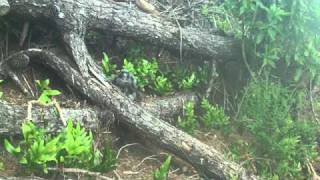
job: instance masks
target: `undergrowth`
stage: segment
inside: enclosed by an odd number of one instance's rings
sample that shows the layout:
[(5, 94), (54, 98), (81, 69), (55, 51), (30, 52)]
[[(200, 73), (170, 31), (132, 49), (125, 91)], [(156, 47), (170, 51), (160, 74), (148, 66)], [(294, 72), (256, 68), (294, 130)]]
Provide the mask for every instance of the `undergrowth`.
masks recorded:
[(48, 167), (54, 167), (58, 166), (78, 168), (82, 168), (96, 171), (105, 172), (112, 170), (115, 166), (117, 161), (115, 154), (108, 146), (105, 146), (102, 154), (99, 150), (93, 150), (93, 136), (91, 132), (86, 132), (84, 128), (81, 128), (78, 122), (75, 127), (70, 119), (65, 129), (56, 135), (52, 135), (45, 132), (45, 130), (34, 125), (30, 120), (23, 123), (21, 128), (23, 137), (23, 140), (19, 142), (16, 147), (7, 140), (5, 140), (4, 145), (5, 149), (11, 154), (16, 157), (21, 165), (26, 168), (27, 172), (39, 174), (48, 173)]
[(243, 132), (247, 133), (250, 137), (249, 145), (246, 153), (251, 155), (247, 162), (248, 167), (251, 165), (256, 168), (258, 174), (271, 179), (305, 179), (308, 172), (308, 163), (317, 158), (316, 141), (318, 125), (309, 120), (299, 119), (294, 118), (293, 113), (296, 107), (296, 92), (290, 90), (277, 83), (266, 81), (259, 82), (251, 82), (245, 90), (240, 112), (238, 124)]
[(188, 133), (192, 135), (192, 133), (193, 135), (195, 130), (200, 128), (200, 123), (205, 129), (209, 130), (216, 129), (222, 130), (222, 132), (226, 135), (230, 133), (231, 132), (229, 124), (230, 123), (229, 119), (230, 119), (224, 112), (223, 108), (222, 108), (217, 105), (210, 104), (208, 100), (204, 98), (201, 103), (200, 110), (202, 112), (198, 115), (196, 115), (194, 103), (192, 102), (187, 102), (184, 106), (183, 111), (183, 115), (178, 117), (177, 124), (178, 127)]
[[(241, 40), (241, 53), (243, 62), (251, 76), (251, 81), (245, 89), (241, 100), (237, 102), (240, 110), (236, 114), (235, 122), (248, 140), (246, 144), (241, 140), (230, 147), (233, 157), (245, 163), (246, 166), (258, 174), (268, 179), (306, 179), (311, 178), (310, 165), (317, 155), (316, 146), (316, 139), (319, 126), (311, 119), (304, 119), (303, 116), (298, 116), (300, 103), (306, 101), (306, 97), (301, 96), (302, 90), (307, 88), (309, 93), (311, 88), (319, 84), (320, 58), (319, 54), (320, 40), (320, 2), (316, 0), (276, 0), (272, 1), (260, 0), (250, 1), (227, 0), (218, 2), (210, 1), (203, 6), (202, 14), (210, 20), (216, 27), (221, 29), (227, 34), (235, 37)], [(280, 79), (277, 83), (271, 81), (270, 79)]]

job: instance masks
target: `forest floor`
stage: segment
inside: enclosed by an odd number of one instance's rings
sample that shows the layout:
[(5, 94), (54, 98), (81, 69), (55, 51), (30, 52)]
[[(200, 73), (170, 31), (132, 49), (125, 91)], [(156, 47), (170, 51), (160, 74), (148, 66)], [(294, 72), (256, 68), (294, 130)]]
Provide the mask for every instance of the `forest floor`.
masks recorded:
[[(160, 150), (149, 142), (146, 141), (140, 138), (133, 132), (129, 132), (126, 128), (120, 127), (116, 119), (116, 121), (107, 131), (94, 133), (95, 143), (99, 143), (100, 147), (105, 143), (110, 144), (115, 153), (119, 153), (119, 157), (116, 169), (103, 175), (117, 179), (143, 180), (152, 179), (152, 173), (158, 168), (159, 168), (169, 153), (164, 150)], [(56, 75), (51, 73), (45, 69), (35, 67), (38, 65), (32, 65), (38, 70), (28, 69), (23, 73), (29, 81), (31, 78), (34, 81), (38, 79), (45, 79), (49, 78), (51, 81), (50, 87), (54, 89), (59, 89), (63, 93), (56, 98), (61, 107), (80, 107), (90, 106), (90, 102), (83, 101), (77, 98), (77, 93), (66, 87), (63, 87), (63, 84)], [(0, 163), (2, 162), (3, 166), (0, 165), (0, 177), (19, 176), (25, 176), (27, 175), (14, 157), (4, 150), (3, 143), (3, 139), (8, 138), (14, 141), (18, 141), (19, 137), (0, 137)], [(0, 91), (4, 93), (2, 100), (21, 105), (26, 104), (31, 100), (36, 100), (38, 96), (35, 84), (36, 83), (28, 82), (36, 97), (27, 97), (10, 81), (6, 81), (0, 85)], [(200, 178), (196, 171), (188, 164), (179, 159), (174, 156), (168, 179), (177, 180), (185, 180), (183, 179), (195, 180)], [(220, 132), (208, 132), (200, 129), (196, 131), (195, 136), (202, 141), (223, 152), (228, 148), (223, 142), (223, 136), (218, 133)], [(70, 174), (66, 177), (85, 179), (91, 178), (79, 175), (76, 177)], [(50, 174), (47, 178), (50, 178)]]

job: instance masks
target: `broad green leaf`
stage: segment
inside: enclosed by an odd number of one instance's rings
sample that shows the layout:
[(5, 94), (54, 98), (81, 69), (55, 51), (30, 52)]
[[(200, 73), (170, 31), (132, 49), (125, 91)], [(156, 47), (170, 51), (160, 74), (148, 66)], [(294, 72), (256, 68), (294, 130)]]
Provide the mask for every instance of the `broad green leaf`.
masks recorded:
[(58, 90), (44, 90), (46, 91), (42, 92), (48, 96), (56, 96), (61, 94), (62, 93)]
[(21, 149), (19, 145), (16, 149), (6, 138), (4, 141), (4, 143), (5, 149), (10, 153), (14, 155), (16, 155), (21, 152)]

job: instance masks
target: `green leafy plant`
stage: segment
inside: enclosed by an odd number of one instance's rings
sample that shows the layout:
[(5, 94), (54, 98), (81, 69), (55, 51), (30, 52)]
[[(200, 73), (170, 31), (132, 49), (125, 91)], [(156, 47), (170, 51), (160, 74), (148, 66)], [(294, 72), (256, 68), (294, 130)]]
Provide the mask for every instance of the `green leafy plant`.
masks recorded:
[(276, 83), (261, 80), (258, 82), (251, 82), (244, 92), (244, 97), (240, 111), (239, 126), (251, 136), (250, 146), (253, 162), (258, 171), (258, 174), (271, 179), (304, 179), (307, 175), (307, 165), (308, 161), (313, 159), (317, 156), (316, 146), (317, 128), (320, 127), (311, 121), (301, 120), (295, 120), (292, 116), (293, 108), (296, 102), (296, 93), (289, 90)]
[(168, 78), (164, 77), (164, 75), (160, 75), (162, 76), (157, 76), (154, 82), (154, 90), (161, 95), (163, 95), (167, 93), (167, 92), (171, 92), (173, 89), (172, 90), (172, 85), (170, 81), (169, 82)]
[(135, 62), (135, 64), (132, 63), (125, 59), (123, 68), (127, 70), (129, 72), (133, 73), (133, 74), (137, 79), (137, 84), (139, 88), (143, 91), (144, 91), (147, 86), (150, 88), (154, 81), (155, 81), (157, 72), (158, 72), (158, 65), (156, 61), (154, 60), (151, 62), (145, 59), (140, 59)]
[(227, 127), (229, 124), (229, 117), (226, 115), (225, 114), (223, 108), (210, 104), (208, 100), (207, 99), (203, 99), (201, 103), (201, 107), (204, 113), (201, 117), (201, 121), (205, 127), (210, 128), (227, 128)]
[(7, 151), (13, 155), (18, 158), (19, 162), (27, 167), (27, 168), (35, 170), (40, 169), (47, 173), (47, 165), (52, 162), (57, 162), (56, 158), (57, 152), (57, 143), (60, 138), (52, 138), (48, 136), (45, 136), (43, 129), (37, 127), (29, 121), (22, 125), (22, 132), (24, 140), (19, 143), (18, 147), (15, 148), (8, 140), (5, 140), (4, 145)]
[(151, 61), (141, 58), (130, 61), (128, 59), (124, 59), (123, 65), (123, 69), (124, 69), (133, 74), (137, 79), (137, 83), (140, 90), (144, 91), (147, 89), (155, 92), (160, 95), (164, 95), (168, 93), (173, 91), (173, 89), (190, 89), (195, 87), (201, 84), (206, 82), (208, 77), (208, 69), (204, 67), (198, 67), (198, 69), (193, 68), (193, 66), (180, 68), (176, 68), (172, 71), (168, 66), (166, 70), (160, 70), (157, 61), (154, 59)]
[(93, 138), (91, 132), (87, 133), (84, 128), (81, 128), (79, 123), (77, 123), (76, 127), (73, 127), (73, 124), (71, 120), (69, 120), (66, 129), (61, 133), (60, 144), (61, 151), (58, 155), (58, 160), (68, 167), (77, 165), (77, 166), (81, 167), (85, 167), (89, 165), (92, 158), (93, 158), (92, 149)]
[(36, 127), (30, 120), (22, 124), (22, 132), (24, 139), (15, 147), (7, 140), (5, 140), (4, 145), (5, 149), (19, 160), (19, 162), (33, 172), (40, 173), (39, 170), (45, 173), (48, 173), (48, 166), (62, 165), (65, 167), (77, 167), (101, 171), (105, 171), (113, 169), (115, 167), (116, 159), (115, 153), (110, 148), (106, 146), (102, 155), (99, 151), (93, 151), (93, 138), (91, 132), (86, 132), (84, 128), (81, 128), (79, 122), (74, 128), (72, 121), (69, 120), (66, 128), (55, 136), (53, 137), (50, 135), (45, 133), (44, 129)]
[(110, 77), (113, 73), (114, 74), (117, 67), (115, 64), (111, 64), (109, 58), (105, 52), (103, 52), (102, 64), (102, 68), (104, 73), (106, 77)]
[(315, 0), (305, 1), (307, 0), (297, 0), (267, 1), (263, 0), (249, 1), (227, 0), (222, 4), (228, 15), (229, 19), (233, 19), (234, 26), (234, 31), (240, 32), (240, 37), (242, 41), (242, 51), (243, 59), (252, 76), (271, 73), (283, 76), (282, 72), (290, 73), (290, 76), (285, 76), (286, 80), (291, 80), (298, 81), (302, 79), (318, 79), (320, 67), (319, 55), (320, 39), (320, 20), (320, 12), (319, 14), (320, 5), (319, 1)]
[(187, 102), (184, 106), (184, 113), (183, 117), (178, 116), (177, 126), (186, 132), (190, 134), (193, 134), (195, 129), (197, 126), (197, 122), (196, 117), (194, 111), (194, 104), (191, 102)]
[(172, 85), (168, 78), (159, 70), (157, 61), (154, 58), (151, 62), (145, 59), (138, 59), (134, 62), (130, 62), (126, 59), (124, 59), (123, 68), (124, 69), (133, 74), (137, 79), (137, 84), (139, 88), (143, 91), (147, 88), (159, 94), (159, 95), (163, 95), (167, 93), (172, 91)]
[(206, 67), (198, 66), (197, 69), (193, 66), (189, 65), (190, 66), (186, 66), (180, 65), (182, 66), (175, 67), (172, 71), (168, 66), (165, 74), (172, 82), (174, 88), (180, 90), (192, 89), (193, 88), (198, 86), (202, 84), (205, 84), (208, 78), (208, 72)]
[(51, 80), (47, 79), (45, 80), (36, 80), (36, 85), (38, 88), (40, 93), (40, 97), (38, 99), (39, 102), (45, 104), (51, 103), (52, 101), (51, 97), (59, 95), (62, 93), (58, 90), (54, 90), (49, 87), (50, 81)]
[(126, 59), (124, 59), (123, 66), (122, 68), (126, 70), (134, 75), (136, 75), (137, 74), (136, 69), (134, 64)]
[(163, 163), (160, 168), (153, 173), (153, 179), (156, 180), (167, 180), (168, 178), (168, 174), (170, 166), (171, 160), (172, 157), (170, 156), (168, 156), (166, 160)]
[(180, 90), (181, 89), (190, 89), (197, 85), (198, 81), (194, 72), (192, 72), (190, 76), (186, 76), (179, 82), (178, 82)]

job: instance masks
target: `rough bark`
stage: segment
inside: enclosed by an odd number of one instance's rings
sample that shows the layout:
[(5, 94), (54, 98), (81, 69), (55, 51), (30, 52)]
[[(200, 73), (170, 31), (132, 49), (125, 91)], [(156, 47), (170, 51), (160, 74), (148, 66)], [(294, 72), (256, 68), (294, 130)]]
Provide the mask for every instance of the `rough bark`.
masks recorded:
[[(80, 37), (84, 35), (82, 30), (89, 29), (97, 29), (118, 34), (122, 36), (134, 37), (134, 38), (171, 49), (179, 50), (181, 43), (184, 51), (209, 56), (215, 59), (230, 59), (238, 56), (240, 47), (238, 42), (232, 38), (215, 35), (197, 28), (182, 27), (181, 32), (177, 24), (168, 21), (163, 17), (153, 16), (138, 9), (135, 4), (131, 4), (124, 2), (118, 2), (110, 0), (76, 0), (59, 0), (55, 1), (45, 0), (9, 0), (12, 11), (25, 17), (45, 17), (57, 23), (59, 28), (65, 32), (80, 33)], [(180, 40), (180, 32), (182, 35), (182, 43)], [(68, 38), (68, 34), (67, 36), (63, 38)]]
[(10, 6), (7, 0), (0, 0), (0, 16), (2, 16), (8, 13), (10, 9)]
[(31, 177), (10, 177), (0, 176), (0, 179), (5, 180), (46, 180), (46, 179), (38, 177), (33, 176)]
[[(32, 109), (32, 121), (36, 124), (41, 127), (45, 127), (47, 132), (57, 132), (62, 126), (62, 121), (66, 122), (70, 118), (75, 121), (79, 121), (81, 125), (93, 130), (97, 129), (101, 125), (99, 120), (103, 119), (102, 123), (107, 124), (113, 123), (114, 119), (113, 113), (109, 111), (102, 111), (96, 108), (91, 108), (87, 107), (83, 108), (61, 108), (61, 114), (63, 118), (62, 120), (54, 107), (45, 107), (36, 105)], [(21, 126), (22, 122), (26, 119), (27, 115), (27, 105), (23, 105), (8, 103), (4, 101), (0, 101), (0, 134), (11, 135), (20, 134), (21, 130)]]
[(190, 101), (196, 104), (199, 102), (199, 98), (196, 94), (196, 93), (191, 92), (187, 92), (185, 93), (181, 93), (161, 98), (150, 98), (143, 100), (140, 104), (140, 105), (155, 116), (170, 122), (170, 118), (171, 119), (177, 115), (182, 112), (183, 106), (185, 103)]
[[(114, 113), (107, 110), (103, 110), (99, 108), (87, 107), (61, 108), (61, 118), (53, 105), (48, 107), (36, 105), (32, 107), (32, 121), (36, 124), (41, 127), (45, 127), (46, 132), (57, 132), (63, 125), (62, 121), (66, 122), (70, 118), (75, 121), (79, 121), (81, 125), (87, 129), (96, 130), (99, 128), (108, 126), (114, 122)], [(183, 106), (183, 102), (191, 101), (197, 103), (198, 99), (196, 95), (190, 92), (191, 93), (182, 93), (175, 96), (165, 97), (158, 100), (158, 98), (147, 99), (140, 103), (144, 108), (151, 112), (156, 116), (168, 120), (173, 118), (177, 113), (181, 111)], [(27, 104), (23, 105), (19, 104), (9, 103), (4, 101), (0, 101), (0, 134), (13, 135), (20, 134), (21, 130), (21, 126), (22, 122), (26, 119), (27, 115)]]
[(101, 83), (94, 78), (83, 76), (76, 70), (69, 65), (70, 59), (66, 59), (66, 56), (60, 58), (53, 53), (48, 51), (37, 49), (31, 49), (20, 52), (25, 54), (30, 57), (30, 60), (36, 60), (40, 63), (45, 64), (54, 70), (68, 84), (77, 90), (92, 101), (103, 108), (107, 107), (114, 111), (117, 119), (121, 120), (122, 123), (133, 129), (137, 132), (157, 143), (164, 148), (167, 149), (188, 162), (202, 174), (208, 178), (223, 179), (229, 179), (231, 175), (239, 175), (239, 179), (256, 179), (256, 177), (252, 175), (247, 175), (244, 169), (238, 165), (225, 159), (223, 155), (212, 147), (206, 145), (200, 141), (178, 129), (168, 123), (157, 118), (136, 103), (133, 102), (127, 98), (115, 87), (107, 82)]

